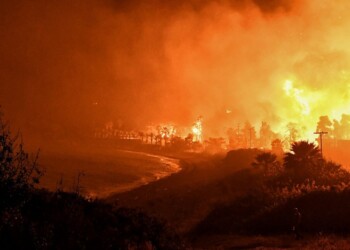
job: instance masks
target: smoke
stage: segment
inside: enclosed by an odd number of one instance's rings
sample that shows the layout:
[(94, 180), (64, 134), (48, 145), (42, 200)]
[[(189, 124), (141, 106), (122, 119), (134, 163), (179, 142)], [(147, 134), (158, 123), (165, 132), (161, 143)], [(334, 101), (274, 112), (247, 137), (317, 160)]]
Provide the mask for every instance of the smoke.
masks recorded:
[[(350, 4), (345, 0), (335, 3), (323, 0), (296, 1), (276, 0), (266, 1), (260, 0), (162, 1), (158, 0), (144, 1), (109, 0), (99, 1), (40, 1), (30, 2), (24, 1), (3, 1), (0, 5), (0, 56), (0, 103), (12, 121), (30, 134), (70, 136), (82, 131), (88, 132), (105, 122), (122, 120), (126, 126), (140, 128), (151, 123), (172, 121), (177, 124), (190, 126), (199, 115), (203, 116), (203, 131), (209, 135), (223, 135), (227, 127), (248, 120), (256, 125), (263, 119), (276, 128), (289, 120), (296, 122), (305, 119), (298, 112), (298, 106), (291, 110), (293, 100), (284, 97), (283, 86), (286, 79), (294, 80), (295, 86), (306, 91), (317, 92), (325, 98), (331, 93), (333, 99), (342, 92), (342, 101), (348, 101), (349, 63), (346, 32), (350, 20), (345, 13)], [(313, 118), (327, 114), (335, 108), (318, 98), (319, 105), (312, 106)], [(342, 112), (348, 111), (341, 107)]]

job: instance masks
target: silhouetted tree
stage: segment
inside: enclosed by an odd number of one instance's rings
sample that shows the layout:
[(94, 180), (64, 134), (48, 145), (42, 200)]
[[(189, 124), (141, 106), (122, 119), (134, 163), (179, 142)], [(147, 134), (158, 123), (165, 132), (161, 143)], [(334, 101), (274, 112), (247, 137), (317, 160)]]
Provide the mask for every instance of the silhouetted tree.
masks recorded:
[(284, 160), (284, 165), (286, 169), (293, 170), (295, 174), (304, 176), (305, 177), (316, 170), (321, 168), (324, 161), (320, 152), (319, 148), (313, 143), (306, 141), (300, 141), (292, 143), (290, 152), (285, 153)]
[(265, 148), (269, 147), (270, 144), (272, 140), (273, 136), (273, 132), (270, 127), (268, 123), (266, 122), (262, 122), (261, 125), (259, 133), (260, 133), (260, 141), (261, 147)]
[(262, 168), (264, 172), (265, 175), (270, 175), (276, 172), (280, 165), (281, 164), (277, 161), (277, 157), (276, 155), (269, 152), (264, 152), (259, 154), (255, 157), (255, 161), (252, 164), (253, 168), (254, 167)]
[(341, 128), (340, 122), (338, 120), (334, 119), (333, 120), (333, 133), (334, 139), (338, 139), (336, 140), (342, 139)]
[(240, 128), (240, 124), (238, 124), (237, 127), (228, 129), (227, 133), (229, 138), (229, 147), (232, 149), (245, 148), (247, 147), (247, 143), (245, 137), (244, 132), (245, 131)]
[(150, 139), (150, 143), (153, 144), (154, 137), (154, 133), (152, 131), (149, 135)]
[(350, 115), (344, 114), (343, 114), (340, 121), (340, 131), (342, 139), (349, 139), (350, 137)]
[(143, 132), (139, 132), (138, 135), (141, 140), (142, 144), (144, 142), (145, 134)]
[(223, 151), (225, 142), (225, 139), (221, 137), (219, 138), (209, 138), (209, 139), (205, 141), (206, 151), (212, 153), (217, 153)]
[(189, 133), (185, 139), (185, 141), (187, 145), (187, 146), (191, 146), (191, 144), (192, 144), (194, 139), (194, 135), (191, 133)]
[(275, 155), (280, 156), (284, 154), (282, 141), (280, 139), (276, 139), (271, 142), (271, 147), (272, 153), (277, 154)]
[(235, 149), (239, 147), (238, 132), (239, 132), (238, 128), (229, 128), (227, 131), (228, 138), (229, 144), (229, 148), (231, 149)]
[(289, 136), (288, 140), (289, 142), (289, 146), (292, 147), (293, 143), (297, 140), (299, 136), (299, 132), (297, 124), (291, 122), (287, 124), (288, 138)]
[(169, 142), (170, 134), (169, 128), (167, 127), (163, 127), (162, 130), (162, 138), (164, 139), (164, 143), (166, 146)]
[(317, 126), (317, 131), (321, 131), (328, 132), (328, 134), (331, 134), (332, 132), (332, 125), (333, 125), (331, 121), (328, 116), (320, 116), (319, 119)]
[(157, 145), (161, 145), (162, 143), (162, 136), (159, 134), (155, 136), (155, 142)]
[(177, 136), (173, 136), (170, 140), (170, 143), (172, 150), (179, 151), (183, 151), (187, 149), (187, 145), (185, 139), (180, 138), (182, 137)]
[(244, 147), (246, 148), (250, 148), (255, 146), (256, 142), (256, 132), (254, 127), (247, 121), (244, 126), (243, 130), (244, 140)]

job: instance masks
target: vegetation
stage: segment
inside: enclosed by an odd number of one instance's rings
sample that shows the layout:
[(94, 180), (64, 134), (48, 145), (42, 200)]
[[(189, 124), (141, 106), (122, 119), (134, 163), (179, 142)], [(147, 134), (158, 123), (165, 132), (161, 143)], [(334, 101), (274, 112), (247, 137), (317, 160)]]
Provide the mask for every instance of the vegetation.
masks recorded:
[[(270, 235), (292, 235), (291, 231), (293, 208), (298, 207), (302, 214), (302, 233), (318, 235), (309, 245), (309, 250), (321, 246), (325, 248), (332, 246), (333, 239), (329, 234), (342, 235), (350, 233), (350, 217), (347, 213), (350, 209), (350, 174), (338, 164), (324, 159), (316, 145), (306, 141), (292, 143), (290, 152), (281, 155), (281, 141), (275, 140), (272, 153), (254, 149), (241, 149), (228, 152), (224, 158), (202, 154), (200, 157), (187, 154), (182, 162), (183, 170), (178, 174), (129, 192), (112, 197), (105, 201), (87, 199), (79, 195), (79, 187), (75, 193), (67, 193), (60, 190), (53, 192), (38, 189), (37, 185), (43, 173), (37, 162), (38, 154), (31, 156), (25, 152), (23, 145), (18, 136), (12, 136), (8, 126), (0, 119), (0, 196), (0, 249), (176, 249), (186, 249), (182, 236), (198, 240), (217, 235)], [(174, 137), (167, 146), (177, 152), (189, 147), (186, 140)], [(220, 141), (211, 140), (212, 146), (220, 145)], [(348, 242), (342, 240), (341, 246), (348, 246)], [(176, 232), (181, 232), (181, 237)]]
[(294, 142), (290, 151), (283, 156), (284, 168), (271, 175), (265, 175), (267, 169), (273, 169), (273, 165), (278, 165), (276, 156), (269, 152), (262, 152), (256, 155), (255, 159), (252, 163), (252, 167), (264, 169), (261, 173), (264, 177), (263, 182), (256, 182), (257, 186), (250, 191), (226, 203), (217, 206), (192, 230), (192, 235), (205, 235), (228, 234), (251, 234), (256, 235), (291, 234), (294, 207), (298, 207), (303, 214), (302, 227), (303, 233), (330, 233), (345, 234), (350, 233), (350, 217), (348, 213), (350, 206), (350, 174), (338, 164), (323, 159), (317, 147), (312, 143), (306, 141)]
[(254, 162), (253, 161), (252, 166), (263, 169), (264, 173), (266, 176), (275, 174), (279, 171), (281, 163), (277, 160), (277, 156), (276, 155), (269, 152), (264, 152), (257, 155)]
[(1, 113), (0, 116), (0, 198), (0, 213), (13, 208), (22, 206), (26, 201), (30, 192), (39, 181), (40, 176), (42, 175), (42, 171), (37, 164), (38, 154), (31, 158), (24, 150), (22, 141), (18, 142), (18, 135), (13, 137), (7, 124), (3, 120)]
[(318, 148), (315, 144), (304, 141), (296, 142), (292, 144), (290, 152), (287, 152), (284, 157), (284, 164), (285, 168), (293, 171), (294, 175), (298, 178), (302, 178), (306, 175), (307, 176), (311, 175), (319, 170), (323, 166), (324, 161), (320, 152)]
[(73, 193), (52, 193), (42, 190), (38, 190), (33, 193), (28, 201), (14, 217), (13, 214), (2, 219), (5, 223), (0, 226), (0, 243), (1, 249), (136, 249), (152, 249), (152, 247), (159, 249), (182, 249), (183, 247), (181, 240), (166, 224), (137, 210), (111, 206), (99, 201), (89, 201)]
[(38, 154), (31, 158), (24, 150), (22, 142), (17, 142), (18, 136), (12, 136), (9, 127), (0, 119), (0, 228), (0, 249), (124, 249), (184, 249), (183, 242), (173, 229), (164, 222), (154, 217), (149, 216), (140, 210), (124, 208), (119, 206), (112, 206), (98, 200), (89, 200), (79, 195), (79, 189), (74, 193), (67, 193), (59, 190), (51, 192), (37, 188), (42, 172), (37, 162)]

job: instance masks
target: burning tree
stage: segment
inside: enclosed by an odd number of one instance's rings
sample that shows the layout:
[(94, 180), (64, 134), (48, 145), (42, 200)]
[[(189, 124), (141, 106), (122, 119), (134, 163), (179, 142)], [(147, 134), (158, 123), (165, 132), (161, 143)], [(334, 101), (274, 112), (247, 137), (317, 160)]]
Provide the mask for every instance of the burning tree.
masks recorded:
[(192, 127), (192, 131), (194, 136), (193, 140), (196, 142), (198, 142), (202, 143), (203, 140), (202, 135), (202, 117), (200, 116), (193, 125)]
[(158, 144), (162, 145), (162, 140), (166, 146), (167, 143), (168, 145), (171, 138), (172, 138), (175, 136), (176, 132), (175, 126), (171, 125), (158, 125), (157, 127), (157, 131), (158, 135), (156, 136), (156, 140), (158, 140)]
[(260, 132), (260, 143), (261, 147), (266, 148), (268, 148), (272, 140), (274, 134), (270, 127), (270, 125), (266, 122), (263, 121), (261, 124), (259, 134)]

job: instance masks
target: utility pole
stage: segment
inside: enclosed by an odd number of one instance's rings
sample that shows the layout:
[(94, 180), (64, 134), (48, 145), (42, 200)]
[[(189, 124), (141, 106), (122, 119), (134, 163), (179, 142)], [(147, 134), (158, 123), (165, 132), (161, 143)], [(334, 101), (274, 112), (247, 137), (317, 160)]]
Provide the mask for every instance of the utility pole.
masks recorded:
[(318, 134), (319, 135), (320, 143), (320, 147), (321, 155), (323, 158), (323, 135), (328, 134), (328, 132), (324, 131), (317, 131), (319, 132), (314, 132), (314, 134)]

